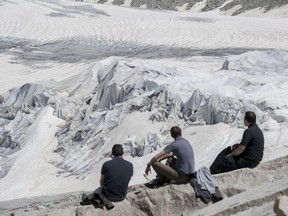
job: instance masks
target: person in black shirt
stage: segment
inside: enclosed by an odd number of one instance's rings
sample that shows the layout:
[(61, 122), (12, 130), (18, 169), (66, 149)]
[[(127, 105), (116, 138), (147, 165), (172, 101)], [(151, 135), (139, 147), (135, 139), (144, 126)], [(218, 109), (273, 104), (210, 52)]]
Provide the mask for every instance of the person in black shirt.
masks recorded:
[(263, 134), (261, 130), (256, 123), (256, 113), (249, 111), (245, 113), (244, 121), (244, 125), (248, 127), (244, 132), (241, 142), (225, 149), (221, 152), (218, 155), (210, 167), (210, 172), (213, 174), (227, 172), (237, 169), (248, 167), (249, 168), (255, 168), (259, 164), (263, 157), (264, 145), (264, 138)]
[(95, 204), (99, 205), (103, 204), (108, 210), (114, 207), (110, 201), (116, 202), (125, 199), (127, 193), (129, 182), (133, 174), (133, 164), (123, 159), (123, 147), (119, 144), (115, 144), (112, 149), (112, 154), (114, 158), (111, 160), (104, 163), (101, 170), (100, 187), (96, 189), (93, 193), (89, 195), (83, 194), (82, 197), (82, 205), (93, 204), (96, 208)]
[(112, 154), (114, 157), (113, 159), (104, 163), (101, 170), (101, 175), (100, 184), (102, 188), (102, 193), (111, 201), (119, 201), (123, 200), (126, 196), (129, 182), (131, 178), (133, 175), (133, 164), (123, 159), (123, 150), (122, 145), (118, 144), (117, 144), (113, 146), (112, 150)]

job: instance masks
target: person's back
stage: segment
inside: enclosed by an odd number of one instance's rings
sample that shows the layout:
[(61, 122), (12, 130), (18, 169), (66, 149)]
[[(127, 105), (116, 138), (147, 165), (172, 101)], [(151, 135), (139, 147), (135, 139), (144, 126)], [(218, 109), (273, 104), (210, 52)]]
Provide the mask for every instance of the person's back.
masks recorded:
[(130, 179), (133, 175), (133, 164), (123, 159), (123, 147), (119, 144), (115, 144), (112, 149), (112, 153), (113, 159), (105, 162), (102, 166), (101, 172), (100, 185), (94, 192), (88, 195), (85, 193), (82, 194), (82, 198), (81, 205), (88, 205), (93, 204), (94, 207), (98, 207), (102, 208), (104, 204), (107, 210), (114, 208), (114, 205), (110, 202), (117, 201), (122, 201), (126, 196)]
[(251, 168), (255, 167), (259, 164), (263, 157), (264, 147), (264, 138), (263, 134), (261, 130), (256, 123), (252, 123), (245, 131), (242, 139), (241, 144), (246, 146), (246, 148), (242, 154), (241, 157), (245, 158), (246, 163), (243, 165), (239, 164), (239, 166), (247, 167), (251, 167)]
[(194, 152), (192, 147), (188, 140), (180, 136), (174, 139), (176, 140), (174, 141), (169, 145), (165, 148), (164, 147), (164, 152), (168, 152), (173, 151), (173, 152), (177, 159), (175, 168), (179, 173), (186, 174), (190, 174), (195, 172), (195, 167)]
[(101, 174), (105, 176), (105, 178), (102, 186), (103, 188), (103, 194), (111, 201), (120, 201), (124, 199), (127, 193), (128, 185), (131, 178), (133, 174), (133, 164), (125, 160), (121, 157), (116, 157), (111, 160), (104, 163), (101, 172)]

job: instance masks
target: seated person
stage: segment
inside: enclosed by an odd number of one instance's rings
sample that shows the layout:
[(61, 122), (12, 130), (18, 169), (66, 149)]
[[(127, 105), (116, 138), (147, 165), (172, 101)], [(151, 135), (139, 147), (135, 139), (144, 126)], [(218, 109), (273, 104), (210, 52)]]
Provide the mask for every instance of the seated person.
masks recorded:
[(263, 134), (261, 130), (256, 123), (256, 113), (249, 111), (245, 113), (244, 120), (244, 125), (248, 127), (244, 132), (241, 142), (225, 149), (221, 152), (218, 155), (210, 167), (210, 172), (213, 174), (227, 172), (237, 169), (248, 167), (249, 168), (255, 168), (259, 164), (263, 157), (264, 145), (264, 138)]
[[(177, 126), (171, 127), (170, 133), (174, 140), (172, 143), (167, 146), (159, 153), (154, 156), (147, 165), (145, 172), (147, 176), (151, 170), (151, 165), (157, 174), (157, 178), (149, 184), (145, 186), (152, 187), (159, 186), (171, 181), (172, 180), (177, 183), (188, 183), (193, 176), (194, 178), (195, 172), (194, 151), (189, 141), (183, 138), (181, 133), (181, 129)], [(167, 161), (168, 163), (164, 164), (159, 161), (169, 158)]]
[(112, 149), (112, 154), (114, 158), (111, 160), (104, 163), (101, 170), (100, 187), (96, 189), (93, 193), (89, 195), (83, 194), (82, 197), (82, 205), (89, 204), (95, 204), (99, 205), (104, 204), (108, 210), (114, 207), (110, 201), (121, 201), (125, 199), (127, 193), (129, 181), (133, 175), (133, 164), (123, 159), (123, 147), (119, 144), (115, 144)]

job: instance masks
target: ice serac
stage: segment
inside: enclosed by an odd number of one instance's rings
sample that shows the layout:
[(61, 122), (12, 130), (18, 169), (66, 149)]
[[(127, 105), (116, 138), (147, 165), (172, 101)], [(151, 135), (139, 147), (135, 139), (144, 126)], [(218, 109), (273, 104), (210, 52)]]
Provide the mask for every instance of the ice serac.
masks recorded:
[(156, 134), (151, 132), (147, 134), (147, 136), (142, 139), (139, 143), (134, 139), (127, 139), (127, 142), (124, 143), (124, 151), (130, 153), (131, 156), (136, 157), (136, 156), (139, 157), (149, 154), (161, 147), (162, 147), (163, 143), (163, 142), (159, 136)]
[[(61, 154), (64, 159), (59, 165), (62, 169), (75, 174), (79, 174), (88, 173), (97, 162), (108, 154), (111, 146), (108, 134), (117, 127), (121, 127), (121, 122), (124, 117), (132, 112), (147, 112), (151, 113), (150, 117), (147, 121), (164, 121), (169, 118), (174, 118), (175, 113), (180, 114), (181, 104), (180, 99), (171, 94), (168, 88), (159, 84), (155, 81), (167, 76), (164, 72), (149, 70), (140, 65), (136, 66), (130, 65), (124, 62), (110, 61), (106, 60), (101, 67), (98, 63), (92, 70), (94, 74), (97, 74), (97, 81), (93, 90), (89, 95), (84, 103), (80, 103), (72, 98), (69, 99), (75, 106), (74, 116), (67, 123), (57, 134), (59, 142), (59, 147), (54, 151)], [(142, 137), (138, 138), (146, 141), (144, 146), (143, 141), (139, 142), (139, 146), (134, 147), (126, 151), (137, 152), (131, 154), (138, 156), (149, 153), (157, 146), (161, 146), (161, 142), (155, 142), (150, 143), (152, 135), (148, 133), (146, 138)], [(76, 152), (82, 152), (81, 157), (77, 156)]]
[[(234, 81), (233, 85), (238, 85), (240, 89), (241, 89), (248, 93), (246, 98), (251, 100), (244, 102), (243, 100), (243, 105), (250, 104), (254, 104), (259, 110), (256, 114), (262, 119), (261, 122), (264, 122), (263, 112), (268, 113), (271, 118), (280, 123), (285, 122), (288, 117), (287, 108), (287, 104), (288, 100), (283, 99), (287, 93), (287, 87), (286, 87), (288, 71), (288, 55), (287, 51), (279, 50), (268, 50), (266, 51), (252, 51), (228, 58), (223, 64), (222, 70), (234, 74)], [(262, 76), (262, 79), (255, 79), (256, 76)], [(263, 97), (259, 96), (265, 91), (265, 96)], [(251, 95), (253, 91), (254, 96)], [(256, 100), (252, 98), (259, 98)]]
[[(73, 174), (87, 174), (100, 159), (109, 155), (111, 146), (109, 134), (113, 133), (114, 129), (122, 126), (122, 121), (125, 117), (134, 112), (145, 113), (149, 113), (147, 121), (154, 122), (166, 122), (183, 120), (190, 124), (190, 121), (195, 124), (215, 124), (220, 122), (233, 123), (242, 108), (242, 105), (238, 99), (225, 97), (218, 95), (209, 94), (205, 95), (196, 90), (185, 104), (179, 95), (171, 90), (171, 75), (161, 70), (151, 69), (140, 64), (133, 64), (122, 61), (115, 61), (110, 59), (96, 65), (92, 69), (94, 76), (98, 76), (93, 89), (82, 103), (72, 97), (67, 98), (65, 107), (62, 102), (61, 108), (64, 110), (72, 104), (75, 110), (69, 114), (70, 118), (67, 122), (66, 126), (57, 133), (59, 145), (55, 151), (63, 156), (63, 161), (57, 165), (64, 170)], [(154, 151), (167, 143), (165, 139), (156, 138), (154, 133), (148, 132), (147, 134), (132, 141), (127, 135), (126, 145), (128, 151), (133, 156), (142, 156)], [(76, 152), (82, 152), (81, 157), (77, 156)], [(139, 130), (141, 130), (141, 125), (138, 124)]]
[[(175, 75), (180, 75), (178, 69), (149, 65), (144, 65), (139, 62), (128, 62), (114, 58), (109, 58), (98, 62), (93, 66), (65, 80), (58, 82), (52, 80), (33, 84), (26, 84), (19, 88), (13, 89), (3, 95), (0, 106), (1, 124), (0, 135), (1, 157), (2, 177), (7, 173), (13, 162), (5, 156), (17, 152), (25, 142), (21, 142), (21, 133), (36, 119), (39, 112), (47, 106), (54, 108), (54, 115), (64, 120), (66, 124), (56, 133), (58, 140), (58, 146), (54, 151), (62, 156), (62, 161), (55, 165), (63, 170), (58, 173), (66, 172), (76, 175), (87, 175), (100, 160), (109, 156), (114, 131), (122, 126), (124, 119), (133, 113), (145, 115), (146, 121), (152, 124), (163, 123), (170, 126), (176, 122), (182, 122), (187, 125), (211, 125), (223, 122), (238, 127), (243, 127), (243, 115), (245, 111), (252, 110), (256, 112), (259, 123), (272, 122), (274, 126), (278, 122), (285, 122), (287, 118), (286, 112), (279, 112), (286, 109), (284, 103), (274, 104), (275, 96), (262, 101), (251, 97), (226, 97), (225, 92), (217, 91), (204, 91), (196, 85), (191, 87), (191, 96), (185, 99), (173, 87)], [(258, 93), (255, 87), (268, 88), (254, 81), (253, 86), (249, 77), (254, 66), (249, 69), (248, 59), (254, 59), (260, 54), (267, 57), (274, 56), (278, 61), (271, 59), (285, 71), (286, 53), (281, 51), (256, 53), (251, 52), (226, 60), (230, 62), (225, 70), (217, 71), (221, 73), (235, 73), (234, 82), (241, 84), (240, 88), (247, 92)], [(140, 136), (127, 134), (121, 142), (125, 144), (126, 151), (134, 157), (144, 156), (158, 149), (167, 144), (168, 136), (167, 130), (152, 131), (148, 130)], [(143, 130), (141, 124), (136, 124), (134, 129), (139, 131)], [(237, 70), (242, 70), (241, 74), (237, 74)], [(272, 124), (266, 124), (267, 129)], [(231, 85), (228, 80), (226, 85)], [(257, 72), (261, 72), (260, 68)]]
[(246, 73), (253, 74), (272, 74), (274, 73), (286, 75), (288, 74), (288, 54), (286, 51), (278, 50), (269, 50), (265, 51), (252, 51), (236, 56), (230, 58), (225, 61), (221, 69), (228, 70), (245, 71)]
[(234, 122), (239, 111), (242, 109), (243, 105), (238, 99), (227, 97), (222, 97), (218, 95), (206, 95), (202, 94), (199, 90), (195, 90), (189, 100), (185, 104), (182, 109), (183, 114), (186, 120), (191, 123), (206, 124), (216, 124), (222, 122), (228, 123), (230, 124)]

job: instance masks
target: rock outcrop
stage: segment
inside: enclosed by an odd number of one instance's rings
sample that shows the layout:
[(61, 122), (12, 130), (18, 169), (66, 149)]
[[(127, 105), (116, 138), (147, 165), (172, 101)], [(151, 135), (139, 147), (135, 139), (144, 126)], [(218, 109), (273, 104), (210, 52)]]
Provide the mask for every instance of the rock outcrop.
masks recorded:
[[(146, 0), (136, 0), (128, 1), (128, 3), (124, 0), (116, 0), (112, 1), (104, 0), (93, 0), (93, 2), (105, 4), (106, 3), (117, 5), (121, 5), (126, 6), (147, 8), (151, 9), (172, 10), (179, 10), (177, 11), (189, 10), (194, 7), (198, 11), (209, 11), (217, 9), (224, 12), (227, 11), (235, 10), (231, 15), (237, 15), (249, 10), (260, 8), (262, 9), (264, 13), (268, 11), (287, 4), (286, 0), (273, 0), (275, 1), (267, 0), (263, 0), (261, 1), (257, 0), (253, 1), (245, 0), (219, 0), (215, 1), (211, 0), (177, 0), (179, 1), (165, 0), (152, 1)], [(92, 2), (92, 0), (76, 0), (74, 1)]]
[[(154, 189), (149, 189), (142, 186), (132, 186), (131, 190), (124, 201), (118, 203), (114, 203), (115, 207), (111, 210), (96, 209), (92, 206), (79, 206), (81, 192), (76, 192), (72, 194), (60, 195), (49, 197), (39, 197), (27, 200), (15, 200), (15, 202), (8, 201), (0, 203), (0, 210), (6, 215), (13, 213), (18, 216), (24, 215), (63, 216), (82, 216), (103, 215), (115, 216), (122, 215), (129, 216), (140, 215), (138, 216), (155, 215), (163, 216), (170, 215), (206, 215), (256, 215), (273, 215), (273, 206), (276, 199), (279, 195), (288, 195), (288, 156), (260, 164), (256, 169), (242, 169), (227, 173), (215, 175), (218, 181), (220, 190), (224, 199), (218, 202), (205, 204), (198, 198), (196, 198), (193, 188), (190, 184), (180, 185), (173, 184)], [(282, 197), (277, 200), (274, 208), (277, 214), (287, 215), (287, 197)]]
[(277, 198), (274, 205), (274, 212), (275, 212), (277, 216), (287, 216), (288, 214), (288, 197), (286, 196), (280, 195), (282, 196), (277, 197)]

